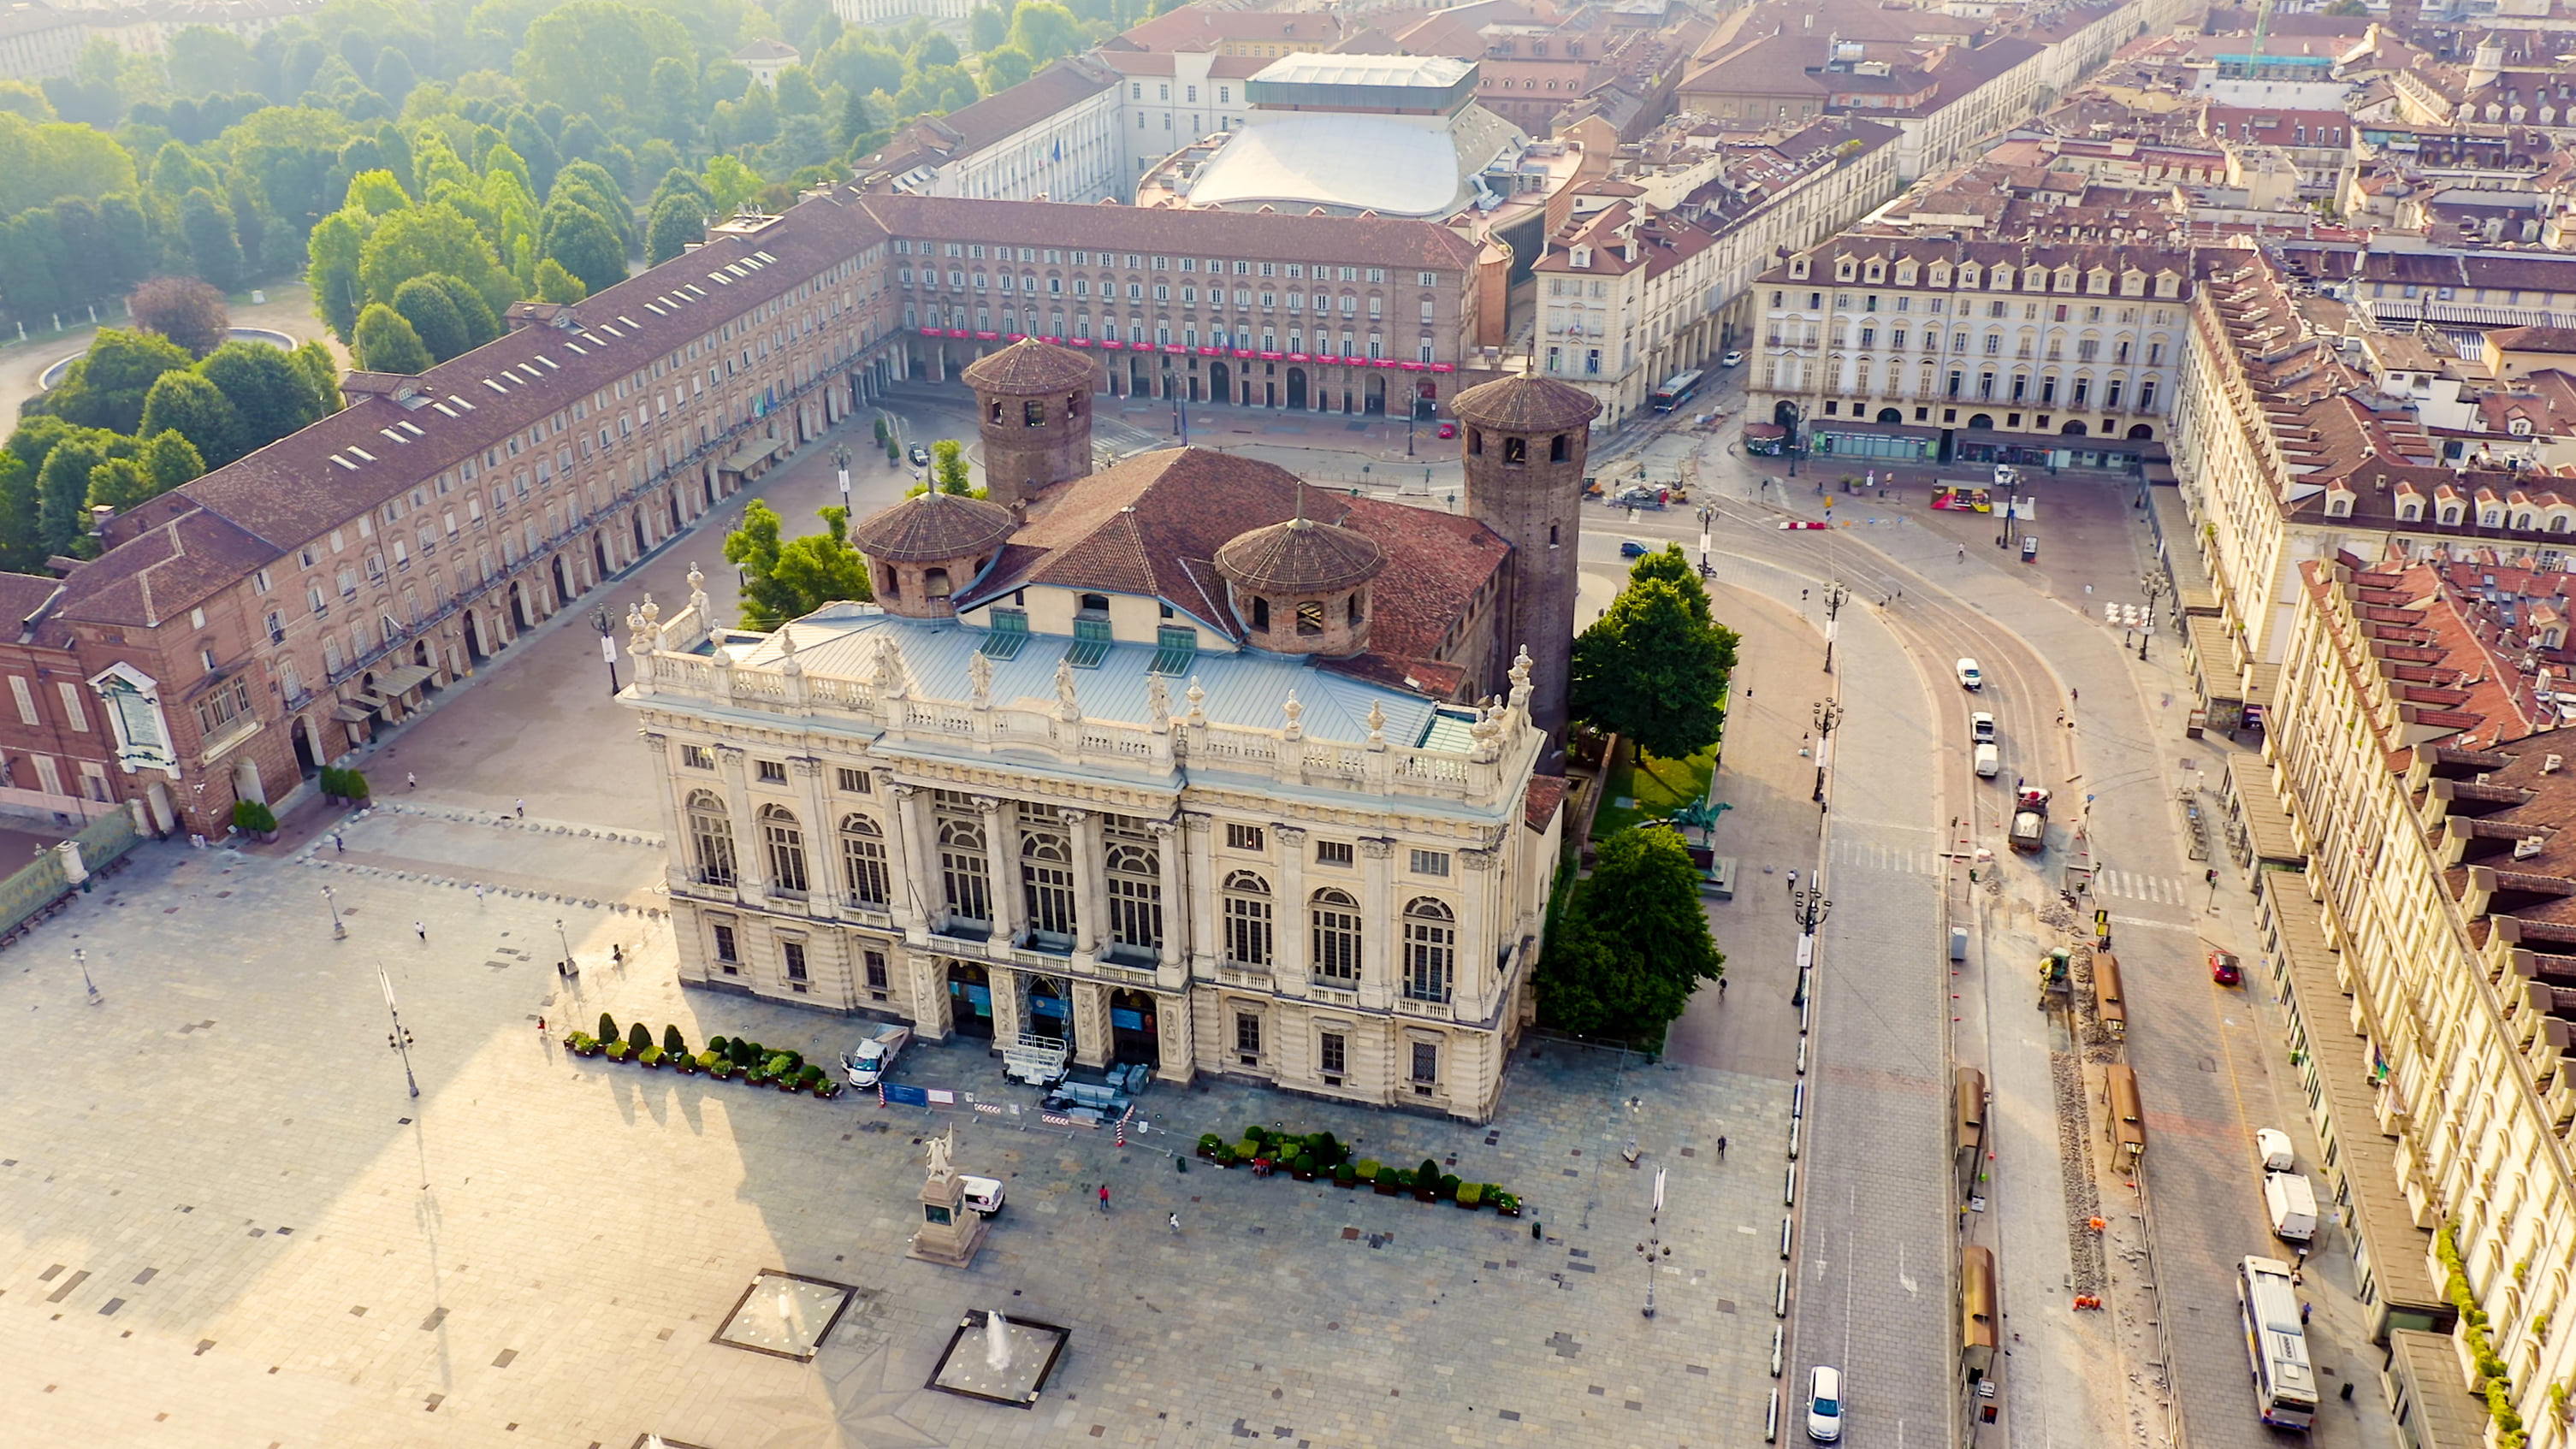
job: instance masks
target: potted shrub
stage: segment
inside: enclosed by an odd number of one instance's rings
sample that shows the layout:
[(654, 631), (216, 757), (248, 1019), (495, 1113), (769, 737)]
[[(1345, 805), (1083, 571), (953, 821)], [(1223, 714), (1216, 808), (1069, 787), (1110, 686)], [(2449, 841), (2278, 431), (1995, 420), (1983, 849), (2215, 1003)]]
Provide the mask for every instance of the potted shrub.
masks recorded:
[(659, 1046), (648, 1046), (634, 1053), (634, 1059), (646, 1068), (657, 1070), (661, 1067), (665, 1059), (665, 1054)]
[(734, 1073), (735, 1069), (729, 1059), (718, 1057), (706, 1067), (708, 1075), (713, 1079), (721, 1081), (730, 1078)]
[(1332, 1179), (1336, 1186), (1345, 1189), (1356, 1188), (1358, 1176), (1352, 1164), (1345, 1161), (1336, 1164), (1332, 1170)]
[(626, 1038), (631, 1051), (639, 1055), (647, 1049), (655, 1046), (654, 1038), (649, 1029), (640, 1020), (630, 1025)]
[(1202, 1133), (1196, 1143), (1196, 1155), (1204, 1159), (1214, 1159), (1219, 1148), (1223, 1146), (1222, 1141), (1215, 1133)]
[(666, 1050), (665, 1056), (669, 1063), (683, 1075), (695, 1075), (699, 1069), (699, 1064), (695, 1055), (685, 1052), (672, 1053)]
[(1290, 1161), (1290, 1166), (1293, 1176), (1300, 1181), (1312, 1181), (1316, 1175), (1314, 1160), (1309, 1152), (1301, 1149)]
[(827, 1100), (837, 1097), (845, 1090), (845, 1083), (840, 1079), (826, 1075), (812, 1086), (812, 1094), (818, 1098)]
[(1240, 1140), (1250, 1142), (1257, 1146), (1266, 1148), (1271, 1144), (1272, 1132), (1256, 1123), (1246, 1127)]
[(667, 1056), (676, 1057), (688, 1055), (685, 1041), (676, 1025), (667, 1023), (660, 1043)]
[(343, 771), (342, 780), (345, 799), (354, 806), (362, 806), (370, 794), (370, 787), (362, 772), (352, 769)]
[(326, 801), (335, 803), (345, 797), (342, 782), (343, 771), (336, 767), (325, 766), (320, 770), (318, 778), (318, 791)]
[(1459, 1178), (1451, 1174), (1442, 1174), (1437, 1180), (1439, 1197), (1446, 1200), (1454, 1200), (1462, 1185)]
[(1521, 1216), (1521, 1202), (1515, 1195), (1501, 1190), (1493, 1184), (1487, 1184), (1483, 1195), (1501, 1216), (1516, 1218)]
[(630, 1054), (629, 1044), (622, 1039), (606, 1044), (605, 1053), (611, 1061), (624, 1062)]
[(697, 1054), (694, 1060), (699, 1069), (712, 1073), (719, 1064), (727, 1064), (718, 1051), (712, 1049)]
[(273, 842), (277, 835), (277, 822), (274, 813), (264, 804), (249, 800), (237, 800), (233, 805), (232, 818), (235, 828), (254, 837), (263, 843)]
[(1461, 1183), (1456, 1186), (1453, 1199), (1460, 1208), (1473, 1211), (1481, 1205), (1483, 1186), (1477, 1183)]
[(1418, 1199), (1425, 1202), (1435, 1201), (1438, 1197), (1442, 1173), (1436, 1160), (1426, 1159), (1413, 1174), (1413, 1187)]
[(1257, 1140), (1248, 1137), (1236, 1143), (1234, 1149), (1239, 1161), (1251, 1162), (1264, 1158), (1268, 1155), (1268, 1149)]
[(1395, 1196), (1403, 1185), (1401, 1179), (1403, 1175), (1401, 1170), (1382, 1165), (1375, 1174), (1372, 1181), (1374, 1190), (1379, 1196)]
[(611, 1015), (603, 1010), (599, 1019), (598, 1040), (604, 1044), (621, 1039), (623, 1034), (619, 1030)]
[(1348, 1151), (1329, 1130), (1312, 1135), (1309, 1141), (1309, 1150), (1320, 1170), (1329, 1170), (1343, 1163), (1348, 1158)]
[(727, 1054), (737, 1068), (747, 1070), (767, 1058), (757, 1044), (736, 1036), (728, 1041)]
[(566, 1049), (578, 1056), (588, 1057), (598, 1054), (598, 1041), (587, 1033), (576, 1030), (568, 1034), (564, 1040)]
[(801, 1068), (797, 1074), (796, 1079), (800, 1087), (807, 1092), (820, 1094), (826, 1075), (819, 1066), (809, 1064)]
[(769, 1067), (767, 1061), (756, 1063), (744, 1070), (742, 1077), (747, 1083), (754, 1086), (768, 1085), (774, 1078), (775, 1074)]
[(1374, 1184), (1378, 1177), (1382, 1165), (1374, 1159), (1362, 1158), (1355, 1163), (1355, 1175), (1358, 1180)]

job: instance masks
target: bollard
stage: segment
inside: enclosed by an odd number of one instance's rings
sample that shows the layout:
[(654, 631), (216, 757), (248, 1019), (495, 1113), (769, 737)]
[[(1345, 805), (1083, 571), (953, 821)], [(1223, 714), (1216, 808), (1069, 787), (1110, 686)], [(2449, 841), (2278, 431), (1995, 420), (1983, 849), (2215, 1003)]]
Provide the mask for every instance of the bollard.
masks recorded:
[(1802, 1080), (1793, 1085), (1792, 1117), (1793, 1121), (1802, 1117), (1804, 1100), (1804, 1084)]
[(1185, 1174), (1188, 1170), (1186, 1156), (1176, 1153), (1173, 1158), (1176, 1173)]
[(1770, 1392), (1766, 1418), (1764, 1440), (1765, 1444), (1777, 1442), (1781, 1400), (1779, 1387), (1775, 1386)]
[(1787, 1308), (1791, 1269), (1784, 1266), (1779, 1272), (1775, 1293), (1775, 1319), (1785, 1319)]
[(1785, 1325), (1775, 1325), (1770, 1362), (1770, 1372), (1772, 1377), (1776, 1379), (1782, 1375), (1785, 1333)]
[(1807, 1070), (1807, 1041), (1802, 1032), (1797, 1048), (1795, 1064), (1795, 1070), (1798, 1076), (1803, 1078)]
[(1531, 1234), (1533, 1241), (1543, 1241), (1543, 1223), (1534, 1220), (1531, 1225)]
[(1797, 1166), (1793, 1161), (1787, 1168), (1784, 1189), (1784, 1206), (1794, 1207), (1796, 1188)]
[(1782, 1262), (1786, 1262), (1791, 1258), (1794, 1215), (1785, 1214), (1780, 1235), (1779, 1255)]
[(1799, 1158), (1801, 1121), (1793, 1118), (1789, 1126), (1788, 1149), (1788, 1159), (1793, 1163)]

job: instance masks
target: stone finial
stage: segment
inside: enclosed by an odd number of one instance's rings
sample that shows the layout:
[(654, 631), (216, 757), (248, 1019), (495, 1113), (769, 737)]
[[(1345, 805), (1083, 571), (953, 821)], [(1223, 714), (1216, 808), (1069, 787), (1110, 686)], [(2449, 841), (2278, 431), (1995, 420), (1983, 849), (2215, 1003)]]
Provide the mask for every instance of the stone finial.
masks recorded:
[(1533, 687), (1531, 676), (1533, 663), (1531, 655), (1525, 643), (1520, 649), (1509, 671), (1510, 687), (1509, 706), (1516, 714), (1526, 714)]
[(1477, 719), (1469, 730), (1473, 741), (1470, 752), (1470, 760), (1480, 763), (1489, 763), (1499, 759), (1501, 726), (1493, 709), (1487, 705), (1478, 707)]
[(647, 591), (637, 609), (647, 630), (657, 633), (660, 611), (651, 594)]
[(1192, 676), (1184, 695), (1187, 705), (1184, 723), (1195, 726), (1203, 725), (1207, 722), (1204, 707), (1206, 692), (1196, 676)]
[(1054, 681), (1058, 701), (1056, 715), (1059, 720), (1068, 723), (1077, 723), (1083, 718), (1071, 666), (1068, 659), (1058, 659)]
[(1302, 715), (1305, 709), (1292, 688), (1282, 706), (1285, 717), (1284, 738), (1293, 741), (1302, 739)]
[(993, 675), (993, 665), (990, 657), (979, 650), (971, 656), (968, 669), (970, 684), (970, 706), (978, 711), (991, 708), (991, 690)]
[(639, 606), (631, 605), (625, 622), (629, 633), (629, 650), (633, 653), (642, 653), (653, 647), (654, 642)]
[(793, 676), (803, 674), (803, 667), (796, 656), (796, 648), (790, 627), (782, 625), (777, 634), (781, 658), (780, 673)]
[(1386, 718), (1381, 702), (1373, 701), (1366, 722), (1369, 730), (1367, 748), (1373, 751), (1383, 751), (1386, 747), (1384, 732)]
[(1161, 675), (1152, 675), (1147, 680), (1147, 724), (1153, 733), (1168, 733), (1172, 710), (1168, 685)]
[(689, 607), (696, 612), (702, 621), (706, 619), (709, 606), (703, 586), (705, 578), (703, 573), (693, 561), (686, 577), (689, 588)]

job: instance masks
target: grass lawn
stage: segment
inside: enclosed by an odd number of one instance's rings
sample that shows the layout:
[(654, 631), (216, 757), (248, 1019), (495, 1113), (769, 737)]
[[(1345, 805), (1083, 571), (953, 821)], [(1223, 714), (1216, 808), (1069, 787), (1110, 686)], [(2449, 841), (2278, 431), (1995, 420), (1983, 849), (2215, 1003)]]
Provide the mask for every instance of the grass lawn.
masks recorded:
[[(1593, 833), (1596, 839), (1651, 819), (1662, 818), (1683, 805), (1697, 803), (1707, 795), (1718, 748), (1714, 745), (1682, 760), (1665, 760), (1625, 750), (1610, 773), (1606, 795), (1597, 813)], [(1634, 808), (1621, 808), (1619, 800), (1634, 799)]]

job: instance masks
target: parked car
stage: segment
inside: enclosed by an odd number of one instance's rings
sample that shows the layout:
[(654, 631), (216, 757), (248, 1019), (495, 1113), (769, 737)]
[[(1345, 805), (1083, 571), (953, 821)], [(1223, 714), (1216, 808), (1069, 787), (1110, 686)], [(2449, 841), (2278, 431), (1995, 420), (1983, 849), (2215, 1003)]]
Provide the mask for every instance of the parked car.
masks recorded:
[(1005, 1205), (1005, 1187), (998, 1179), (960, 1174), (965, 1205), (980, 1216), (988, 1218), (999, 1216)]
[(1651, 551), (1647, 545), (1637, 539), (1625, 539), (1620, 546), (1620, 553), (1623, 558), (1636, 558), (1646, 556)]
[(1972, 744), (1994, 744), (1998, 742), (1998, 737), (1995, 716), (1987, 712), (1973, 712), (1970, 717)]
[(1437, 437), (1441, 439), (1454, 439), (1457, 435), (1457, 424), (1452, 421), (1442, 421), (1438, 426), (1436, 432)]
[(1723, 354), (1720, 363), (1722, 367), (1731, 368), (1741, 365), (1744, 360), (1744, 353), (1739, 350), (1729, 350)]
[(2264, 1175), (2263, 1189), (2267, 1218), (2274, 1235), (2292, 1244), (2308, 1244), (2313, 1238), (2316, 1230), (2318, 1209), (2313, 1187), (2304, 1176), (2293, 1172), (2269, 1172)]
[(919, 443), (913, 443), (908, 449), (907, 455), (911, 464), (917, 467), (928, 466), (932, 460), (928, 449)]
[(1663, 493), (1654, 488), (1639, 485), (1628, 488), (1616, 497), (1615, 504), (1622, 507), (1661, 510), (1666, 506)]
[(889, 1024), (877, 1027), (855, 1047), (843, 1055), (842, 1066), (851, 1085), (862, 1088), (875, 1087), (912, 1036), (911, 1030), (905, 1026)]
[(2295, 1164), (2294, 1147), (2288, 1135), (2280, 1130), (2266, 1127), (2256, 1130), (2256, 1144), (2261, 1170), (2267, 1173), (2291, 1171)]
[(2242, 973), (2239, 959), (2235, 954), (2212, 947), (2207, 956), (2211, 977), (2217, 985), (2232, 987), (2240, 985), (2242, 981)]
[(1958, 682), (1962, 688), (1971, 691), (1980, 691), (1982, 687), (1982, 673), (1977, 661), (1972, 658), (1960, 658), (1955, 662), (1954, 669)]
[(1839, 1369), (1823, 1365), (1811, 1367), (1808, 1395), (1806, 1430), (1809, 1440), (1821, 1443), (1837, 1443), (1842, 1437), (1844, 1413)]

